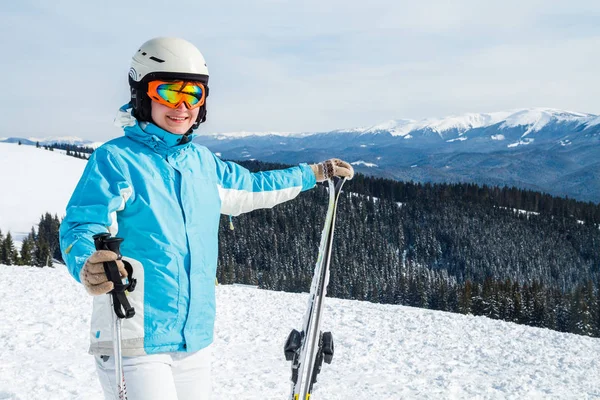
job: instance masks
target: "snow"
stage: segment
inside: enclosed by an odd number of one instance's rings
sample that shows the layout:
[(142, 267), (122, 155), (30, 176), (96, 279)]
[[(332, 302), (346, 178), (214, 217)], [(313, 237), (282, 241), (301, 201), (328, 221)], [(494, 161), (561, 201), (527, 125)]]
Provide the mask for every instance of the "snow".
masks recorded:
[(530, 144), (534, 142), (534, 139), (530, 138), (523, 138), (518, 141), (507, 145), (508, 148), (512, 148), (517, 147), (522, 145), (526, 145)]
[(407, 119), (401, 119), (399, 120), (390, 120), (383, 123), (378, 124), (367, 129), (362, 133), (375, 133), (383, 131), (387, 131), (393, 136), (402, 136), (406, 137), (411, 131), (418, 129), (418, 122), (413, 120)]
[[(387, 132), (394, 136), (400, 136), (406, 139), (412, 138), (411, 132), (427, 130), (437, 133), (443, 138), (445, 132), (457, 131), (459, 137), (468, 130), (487, 127), (498, 124), (500, 129), (527, 126), (524, 136), (533, 132), (538, 131), (551, 122), (563, 123), (568, 122), (575, 122), (589, 127), (600, 123), (600, 117), (590, 114), (547, 108), (528, 108), (486, 113), (468, 113), (461, 115), (438, 118), (428, 118), (420, 120), (404, 119), (390, 120), (365, 128), (358, 128), (339, 130), (346, 132), (355, 132), (365, 134)], [(504, 140), (504, 135), (496, 135), (492, 140)]]
[(513, 211), (513, 212), (518, 214), (525, 215), (528, 217), (531, 215), (535, 215), (537, 216), (541, 214), (538, 212), (525, 210), (523, 209), (519, 209), (503, 207), (499, 207), (500, 209), (504, 209)]
[(461, 116), (453, 116), (441, 119), (442, 120), (433, 120), (427, 124), (427, 127), (437, 132), (443, 132), (454, 129), (458, 130), (460, 132), (464, 132), (471, 129), (493, 125), (501, 121), (508, 116), (508, 112), (497, 112), (493, 113), (481, 114), (472, 113), (468, 113)]
[(460, 141), (464, 141), (468, 139), (466, 136), (459, 136), (459, 137), (452, 139), (447, 140), (446, 142), (451, 143), (451, 142)]
[(570, 140), (566, 139), (562, 140), (559, 141), (559, 142), (561, 146), (566, 147), (564, 146), (568, 146), (572, 144)]
[(590, 119), (586, 124), (586, 129), (587, 129), (600, 124), (600, 116), (596, 116), (596, 117)]
[[(600, 340), (477, 317), (391, 305), (328, 298), (325, 302), (323, 329), (332, 331), (335, 342), (335, 354), (331, 365), (324, 364), (312, 399), (433, 399), (448, 398), (513, 399), (531, 398), (572, 399), (600, 397), (600, 363), (597, 359), (600, 349)], [(54, 269), (0, 265), (2, 305), (0, 316), (0, 399), (20, 400), (71, 399), (101, 400), (102, 396), (93, 365), (93, 358), (87, 354), (92, 299), (60, 264)], [(283, 399), (289, 394), (290, 364), (284, 360), (283, 345), (291, 329), (300, 327), (307, 302), (307, 295), (268, 291), (240, 286), (217, 286), (217, 316), (215, 332), (213, 372), (214, 399)], [(0, 197), (0, 229), (28, 232), (46, 210), (61, 215), (85, 165), (85, 161), (30, 146), (0, 143), (0, 183), (5, 189)]]
[(510, 128), (520, 126), (528, 126), (527, 131), (522, 135), (525, 136), (532, 132), (538, 131), (551, 122), (564, 123), (574, 122), (580, 124), (587, 124), (597, 116), (591, 114), (548, 108), (537, 108), (524, 109), (511, 111), (509, 116), (506, 117), (500, 127), (503, 128)]
[(99, 147), (105, 143), (106, 142), (99, 142), (98, 141), (94, 142), (88, 143), (83, 146), (88, 147), (95, 149)]
[(255, 136), (269, 136), (300, 137), (314, 133), (290, 132), (281, 132), (267, 131), (263, 132), (245, 131), (237, 131), (235, 132), (219, 132), (203, 133), (202, 136), (210, 136), (215, 137), (219, 140), (223, 140)]
[(490, 136), (492, 140), (496, 140), (500, 141), (505, 140), (505, 136), (501, 134), (496, 134), (498, 135), (492, 135)]
[(371, 127), (366, 132), (388, 131), (395, 136), (406, 136), (412, 131), (428, 129), (437, 133), (442, 133), (453, 129), (457, 130), (461, 133), (470, 129), (488, 126), (495, 124), (503, 120), (510, 113), (506, 112), (498, 112), (496, 113), (480, 114), (470, 113), (460, 116), (452, 116), (439, 119), (433, 118), (429, 118), (418, 121), (408, 119), (392, 120)]
[(86, 165), (86, 161), (33, 146), (29, 146), (6, 143), (0, 143), (0, 185), (3, 189), (0, 199), (0, 228), (5, 235), (9, 230), (14, 239), (18, 240), (29, 233), (34, 225), (38, 223), (42, 214), (49, 211), (52, 215), (57, 214), (60, 219), (64, 216), (67, 203)]
[[(445, 398), (514, 399), (533, 398), (580, 399), (600, 396), (600, 364), (597, 360), (600, 340), (477, 317), (398, 306), (328, 298), (325, 304), (323, 328), (332, 332), (335, 344), (333, 363), (324, 365), (311, 399), (436, 399)], [(3, 277), (0, 281), (0, 291), (3, 295), (3, 309), (0, 335), (0, 399), (103, 399), (91, 357), (87, 353), (91, 299), (60, 265), (56, 269), (0, 265)], [(217, 287), (217, 316), (214, 347), (213, 378), (214, 399), (284, 399), (289, 393), (290, 365), (283, 356), (283, 343), (292, 329), (300, 326), (307, 302), (307, 294), (294, 294), (234, 286), (222, 285)]]
[(379, 165), (372, 163), (361, 160), (357, 160), (359, 161), (351, 162), (351, 165), (363, 165), (367, 167), (376, 167)]
[[(519, 113), (524, 115), (529, 116), (530, 111), (535, 113), (536, 108), (531, 110), (503, 111), (488, 113), (468, 113), (463, 115), (440, 118), (429, 118), (418, 121), (409, 119), (391, 120), (374, 126), (366, 130), (365, 133), (384, 131), (388, 131), (395, 136), (408, 136), (412, 131), (423, 130), (430, 130), (441, 135), (445, 132), (452, 130), (458, 131), (459, 135), (471, 129), (486, 127), (500, 123), (506, 124), (506, 120), (517, 124), (514, 115)], [(522, 119), (528, 124), (529, 120)], [(529, 119), (535, 119), (532, 115)]]
[(525, 135), (533, 131), (539, 130), (549, 123), (551, 120), (551, 116), (543, 111), (533, 110), (524, 110), (515, 113), (505, 120), (501, 127), (508, 127), (510, 128), (520, 126), (531, 126), (524, 134)]
[(507, 127), (528, 126), (528, 130), (522, 135), (525, 136), (533, 132), (541, 130), (545, 126), (552, 121), (561, 122), (575, 122), (586, 123), (595, 117), (590, 114), (586, 114), (547, 108), (535, 108), (531, 109), (521, 110), (512, 114), (505, 120), (501, 126), (501, 128)]

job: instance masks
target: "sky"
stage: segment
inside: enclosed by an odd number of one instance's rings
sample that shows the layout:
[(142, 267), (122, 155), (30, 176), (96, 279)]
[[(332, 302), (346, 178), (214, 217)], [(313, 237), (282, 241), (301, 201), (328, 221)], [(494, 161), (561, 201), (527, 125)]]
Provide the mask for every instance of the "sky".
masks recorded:
[(567, 2), (532, 0), (481, 1), (473, 0), (438, 1), (340, 0), (307, 0), (300, 2), (276, 0), (168, 1), (148, 0), (144, 2), (56, 0), (51, 2), (24, 0), (0, 2), (0, 32), (3, 53), (0, 71), (10, 95), (0, 97), (0, 108), (5, 116), (0, 121), (0, 137), (37, 137), (70, 135), (101, 142), (123, 134), (112, 124), (117, 109), (129, 100), (127, 77), (131, 57), (146, 40), (159, 36), (178, 36), (195, 44), (205, 56), (210, 73), (207, 121), (198, 133), (244, 131), (313, 132), (372, 125), (392, 119), (416, 119), (534, 107), (546, 107), (598, 114), (600, 110), (600, 85), (597, 81), (600, 59), (600, 2), (577, 0)]

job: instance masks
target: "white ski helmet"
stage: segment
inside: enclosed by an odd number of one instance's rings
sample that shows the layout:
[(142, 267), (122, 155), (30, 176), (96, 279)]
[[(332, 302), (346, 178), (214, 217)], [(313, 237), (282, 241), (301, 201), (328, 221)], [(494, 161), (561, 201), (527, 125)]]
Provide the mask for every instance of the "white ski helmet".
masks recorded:
[[(151, 101), (147, 94), (148, 82), (157, 79), (177, 79), (203, 82), (206, 88), (206, 96), (208, 96), (208, 84), (209, 74), (204, 57), (198, 49), (191, 43), (183, 39), (176, 38), (159, 37), (150, 40), (141, 45), (133, 56), (129, 73), (129, 83), (131, 91), (131, 104), (134, 115), (139, 121), (151, 122)], [(192, 130), (197, 128), (200, 124), (206, 120), (206, 99), (204, 105), (200, 109), (196, 123), (192, 126)]]

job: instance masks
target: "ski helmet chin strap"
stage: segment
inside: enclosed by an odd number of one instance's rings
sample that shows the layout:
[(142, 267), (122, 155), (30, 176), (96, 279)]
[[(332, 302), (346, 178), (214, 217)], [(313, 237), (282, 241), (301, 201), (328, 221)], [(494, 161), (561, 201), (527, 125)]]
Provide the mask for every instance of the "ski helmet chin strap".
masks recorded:
[(189, 131), (183, 135), (179, 141), (179, 143), (180, 145), (185, 144), (190, 142), (191, 140), (189, 136), (191, 133), (193, 129), (189, 129), (191, 130)]

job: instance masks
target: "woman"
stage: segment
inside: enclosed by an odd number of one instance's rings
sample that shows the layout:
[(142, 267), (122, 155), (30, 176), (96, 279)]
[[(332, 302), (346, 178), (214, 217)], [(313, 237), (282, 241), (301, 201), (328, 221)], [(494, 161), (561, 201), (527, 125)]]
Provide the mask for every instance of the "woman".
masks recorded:
[(291, 199), (329, 177), (338, 176), (351, 179), (354, 171), (348, 163), (335, 159), (314, 165), (303, 164), (284, 170), (253, 173), (234, 163), (222, 161), (205, 147), (192, 143), (193, 132), (206, 118), (209, 74), (203, 56), (194, 45), (182, 39), (157, 38), (144, 43), (133, 57), (129, 74), (131, 101), (119, 111), (116, 121), (123, 127), (125, 135), (104, 144), (93, 153), (67, 207), (67, 212), (60, 229), (61, 248), (69, 271), (95, 297), (92, 317), (90, 354), (95, 355), (98, 374), (107, 399), (116, 398), (110, 299), (105, 294), (114, 288), (104, 272), (103, 262), (115, 261), (123, 278), (128, 275), (121, 260), (110, 250), (95, 250), (93, 236), (102, 232), (124, 238), (121, 248), (123, 259), (131, 264), (137, 287), (126, 297), (135, 309), (134, 318), (122, 320), (122, 344), (123, 368), (129, 399), (205, 399), (210, 397), (210, 346), (212, 342), (215, 313), (215, 282), (220, 214), (236, 215), (256, 209), (270, 207)]

